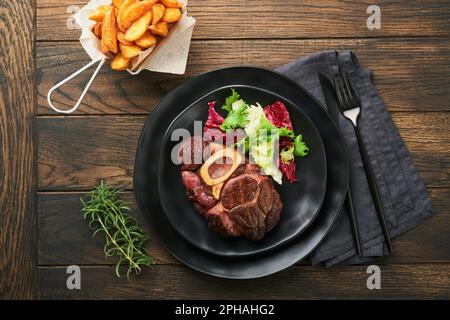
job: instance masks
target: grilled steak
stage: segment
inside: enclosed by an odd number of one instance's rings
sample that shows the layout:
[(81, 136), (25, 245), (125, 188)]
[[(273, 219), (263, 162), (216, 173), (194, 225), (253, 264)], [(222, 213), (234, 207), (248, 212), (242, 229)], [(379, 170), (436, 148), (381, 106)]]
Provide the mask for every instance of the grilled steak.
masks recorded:
[[(252, 240), (261, 240), (264, 235), (275, 227), (279, 220), (282, 208), (282, 203), (270, 177), (262, 175), (257, 165), (244, 163), (231, 164), (218, 161), (208, 163), (208, 158), (203, 164), (192, 165), (193, 159), (185, 156), (181, 168), (182, 179), (188, 199), (192, 201), (196, 210), (205, 218), (210, 228), (225, 236), (244, 236)], [(202, 148), (209, 148), (212, 157), (217, 156), (216, 152), (221, 152), (229, 157), (230, 153), (224, 153), (222, 147), (212, 144), (201, 142)], [(191, 138), (187, 145), (191, 144), (191, 150), (184, 147), (180, 153), (189, 154), (193, 157), (199, 150), (193, 146), (197, 138)], [(224, 160), (221, 156), (216, 158)]]

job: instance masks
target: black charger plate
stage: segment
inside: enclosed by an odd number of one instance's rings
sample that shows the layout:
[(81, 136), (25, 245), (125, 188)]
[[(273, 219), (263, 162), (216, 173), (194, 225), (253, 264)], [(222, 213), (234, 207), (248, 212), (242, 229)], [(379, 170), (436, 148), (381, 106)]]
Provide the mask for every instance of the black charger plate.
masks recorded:
[[(317, 215), (324, 199), (326, 188), (326, 156), (320, 135), (313, 123), (300, 107), (271, 92), (248, 86), (235, 86), (243, 98), (250, 103), (258, 102), (264, 106), (279, 100), (283, 101), (288, 109), (296, 133), (302, 133), (304, 139), (310, 147), (310, 152), (306, 158), (296, 158), (297, 176), (300, 182), (290, 183), (284, 181), (282, 185), (274, 184), (280, 195), (283, 203), (283, 208), (280, 220), (277, 226), (260, 241), (251, 241), (244, 237), (224, 237), (209, 228), (204, 218), (194, 210), (192, 203), (185, 197), (185, 189), (181, 181), (180, 166), (174, 163), (171, 158), (176, 145), (181, 142), (177, 139), (171, 139), (173, 133), (189, 129), (190, 136), (194, 135), (194, 121), (202, 121), (197, 124), (200, 130), (195, 134), (200, 135), (208, 114), (208, 101), (218, 101), (217, 111), (225, 116), (221, 109), (220, 105), (231, 92), (229, 87), (218, 88), (190, 105), (183, 106), (183, 111), (172, 121), (169, 117), (162, 120), (157, 124), (158, 128), (168, 127), (162, 143), (163, 147), (159, 162), (159, 186), (160, 202), (173, 227), (187, 240), (196, 246), (210, 253), (225, 256), (243, 256), (262, 253), (272, 249), (290, 240), (305, 230)], [(153, 151), (153, 146), (149, 146), (149, 153)]]
[[(339, 132), (321, 105), (302, 88), (286, 77), (265, 69), (248, 67), (235, 67), (214, 71), (191, 79), (174, 90), (163, 99), (149, 117), (145, 125), (140, 138), (135, 161), (134, 184), (137, 202), (152, 232), (167, 249), (178, 259), (192, 268), (205, 273), (219, 277), (244, 279), (265, 276), (281, 270), (304, 258), (316, 247), (329, 231), (339, 212), (345, 197), (348, 181), (348, 161), (343, 140)], [(165, 215), (160, 202), (158, 186), (159, 155), (163, 152), (163, 140), (167, 128), (162, 128), (158, 125), (168, 118), (174, 119), (186, 106), (217, 89), (229, 86), (251, 86), (272, 92), (295, 105), (299, 105), (318, 127), (325, 149), (327, 164), (327, 182), (325, 198), (318, 216), (308, 228), (297, 237), (265, 254), (234, 258), (219, 256), (208, 253), (186, 241), (176, 230)]]

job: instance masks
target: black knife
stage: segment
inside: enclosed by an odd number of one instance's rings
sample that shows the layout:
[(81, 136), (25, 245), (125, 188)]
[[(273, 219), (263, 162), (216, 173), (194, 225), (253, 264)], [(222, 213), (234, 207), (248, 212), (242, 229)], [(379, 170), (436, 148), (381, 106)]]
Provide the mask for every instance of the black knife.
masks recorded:
[[(326, 76), (319, 72), (319, 78), (322, 90), (325, 100), (328, 112), (330, 116), (339, 129), (339, 115), (340, 111), (337, 99), (335, 95), (335, 90), (331, 82)], [(362, 251), (359, 234), (354, 206), (353, 199), (350, 188), (347, 189), (346, 204), (348, 210), (354, 241), (358, 256), (362, 256)]]

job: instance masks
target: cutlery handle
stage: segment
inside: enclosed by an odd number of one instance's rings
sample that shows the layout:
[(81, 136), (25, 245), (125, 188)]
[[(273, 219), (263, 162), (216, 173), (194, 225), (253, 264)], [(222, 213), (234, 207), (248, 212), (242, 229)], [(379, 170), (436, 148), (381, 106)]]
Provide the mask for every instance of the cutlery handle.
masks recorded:
[(358, 229), (355, 211), (354, 209), (353, 200), (350, 188), (350, 186), (347, 191), (346, 201), (346, 205), (349, 212), (349, 215), (353, 237), (358, 256), (362, 257), (362, 251), (360, 239)]
[(363, 162), (369, 186), (373, 200), (374, 201), (379, 220), (389, 252), (390, 254), (392, 251), (392, 245), (390, 239), (389, 231), (386, 222), (384, 210), (380, 196), (377, 186), (374, 173), (366, 150), (362, 138), (360, 131), (358, 126), (354, 126), (359, 148)]

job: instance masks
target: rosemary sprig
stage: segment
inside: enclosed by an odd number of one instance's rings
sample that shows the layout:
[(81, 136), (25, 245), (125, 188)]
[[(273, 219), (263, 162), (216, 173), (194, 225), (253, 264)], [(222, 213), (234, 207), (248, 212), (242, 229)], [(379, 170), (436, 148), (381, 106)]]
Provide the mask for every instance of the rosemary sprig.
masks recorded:
[(155, 263), (145, 248), (144, 244), (148, 237), (138, 225), (136, 219), (130, 215), (131, 210), (126, 203), (118, 198), (119, 190), (105, 185), (102, 181), (90, 194), (90, 199), (85, 201), (82, 197), (80, 200), (83, 206), (82, 211), (84, 219), (89, 221), (89, 227), (93, 232), (93, 238), (99, 233), (103, 232), (105, 237), (104, 253), (106, 258), (117, 256), (117, 261), (115, 271), (117, 276), (120, 277), (120, 265), (127, 265), (128, 269), (126, 274), (128, 279), (133, 271), (138, 276), (142, 270), (142, 266), (148, 266)]

